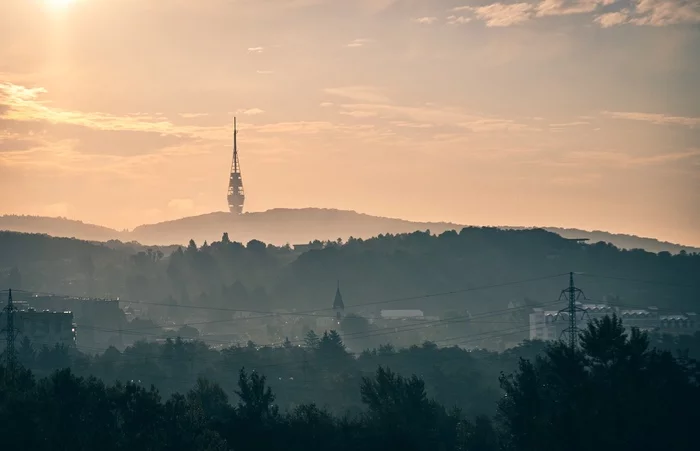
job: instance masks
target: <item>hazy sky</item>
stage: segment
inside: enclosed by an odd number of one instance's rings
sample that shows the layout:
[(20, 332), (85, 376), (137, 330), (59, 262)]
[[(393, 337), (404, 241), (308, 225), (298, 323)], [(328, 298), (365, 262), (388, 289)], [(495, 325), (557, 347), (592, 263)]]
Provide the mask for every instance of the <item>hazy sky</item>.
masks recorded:
[(566, 1), (501, 2), (456, 0), (0, 0), (0, 213), (60, 215), (118, 228), (225, 209), (233, 115), (239, 116), (239, 145), (248, 212), (280, 207), (331, 207), (416, 220), (444, 220), (467, 224), (565, 226), (640, 234), (700, 246), (700, 0)]

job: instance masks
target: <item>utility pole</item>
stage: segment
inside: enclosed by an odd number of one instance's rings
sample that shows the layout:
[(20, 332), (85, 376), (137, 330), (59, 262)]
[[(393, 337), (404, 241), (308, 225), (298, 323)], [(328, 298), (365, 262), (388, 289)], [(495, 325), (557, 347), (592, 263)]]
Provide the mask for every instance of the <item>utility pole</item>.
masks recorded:
[(583, 317), (587, 315), (586, 310), (578, 306), (577, 302), (580, 297), (586, 298), (584, 292), (574, 285), (574, 272), (569, 272), (569, 287), (561, 291), (559, 300), (566, 299), (568, 303), (567, 307), (561, 310), (557, 314), (557, 318), (562, 314), (566, 314), (568, 317), (568, 327), (562, 331), (562, 336), (566, 335), (570, 349), (575, 350), (578, 344), (578, 335), (580, 331), (577, 326), (577, 313), (581, 313)]
[(12, 298), (12, 291), (11, 288), (8, 292), (8, 298), (7, 305), (3, 310), (6, 314), (6, 326), (4, 330), (6, 334), (6, 347), (5, 351), (6, 363), (6, 370), (10, 379), (14, 377), (17, 365), (17, 358), (15, 344), (15, 339), (17, 335), (14, 325), (14, 315), (15, 309)]

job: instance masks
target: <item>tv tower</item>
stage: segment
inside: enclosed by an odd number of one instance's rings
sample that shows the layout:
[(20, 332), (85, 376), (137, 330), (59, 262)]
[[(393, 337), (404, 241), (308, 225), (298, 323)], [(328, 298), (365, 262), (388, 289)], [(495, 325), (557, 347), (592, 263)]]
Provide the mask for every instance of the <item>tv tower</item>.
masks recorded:
[(237, 131), (236, 118), (234, 118), (234, 129), (233, 156), (227, 198), (230, 212), (237, 215), (242, 214), (245, 197), (237, 149)]

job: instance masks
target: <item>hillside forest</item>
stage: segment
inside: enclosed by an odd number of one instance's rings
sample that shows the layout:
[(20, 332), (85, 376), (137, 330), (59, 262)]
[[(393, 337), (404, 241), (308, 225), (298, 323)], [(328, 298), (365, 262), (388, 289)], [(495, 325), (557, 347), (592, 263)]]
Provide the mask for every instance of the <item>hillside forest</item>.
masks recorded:
[[(505, 308), (510, 303), (534, 306), (554, 302), (568, 282), (567, 272), (577, 271), (577, 284), (591, 302), (614, 302), (624, 306), (692, 311), (697, 309), (698, 296), (695, 288), (700, 268), (700, 254), (622, 250), (604, 242), (585, 244), (542, 230), (504, 230), (493, 228), (464, 228), (459, 233), (450, 231), (435, 236), (428, 231), (396, 235), (381, 235), (374, 238), (315, 242), (300, 250), (287, 246), (273, 246), (254, 239), (244, 244), (231, 241), (225, 233), (219, 241), (196, 243), (192, 240), (187, 247), (146, 247), (132, 243), (97, 243), (33, 234), (0, 231), (0, 286), (31, 291), (189, 306), (261, 310), (279, 309), (288, 311), (331, 308), (336, 285), (340, 284), (347, 308), (392, 300), (398, 301), (377, 308), (423, 309), (427, 315), (441, 315), (448, 311), (468, 311), (473, 314)], [(421, 295), (456, 292), (424, 299)]]

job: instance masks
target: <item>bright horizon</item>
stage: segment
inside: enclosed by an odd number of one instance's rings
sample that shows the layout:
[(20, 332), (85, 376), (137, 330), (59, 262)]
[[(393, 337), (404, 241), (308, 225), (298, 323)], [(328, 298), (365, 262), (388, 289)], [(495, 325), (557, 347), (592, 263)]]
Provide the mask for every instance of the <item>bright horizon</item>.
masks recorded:
[(606, 0), (507, 2), (457, 0), (3, 0), (0, 10), (0, 213), (62, 216), (119, 229), (225, 209), (234, 115), (238, 116), (240, 157), (246, 196), (245, 211), (310, 207), (331, 208), (416, 221), (477, 225), (550, 226), (631, 234), (700, 247), (700, 2), (675, 0)]

